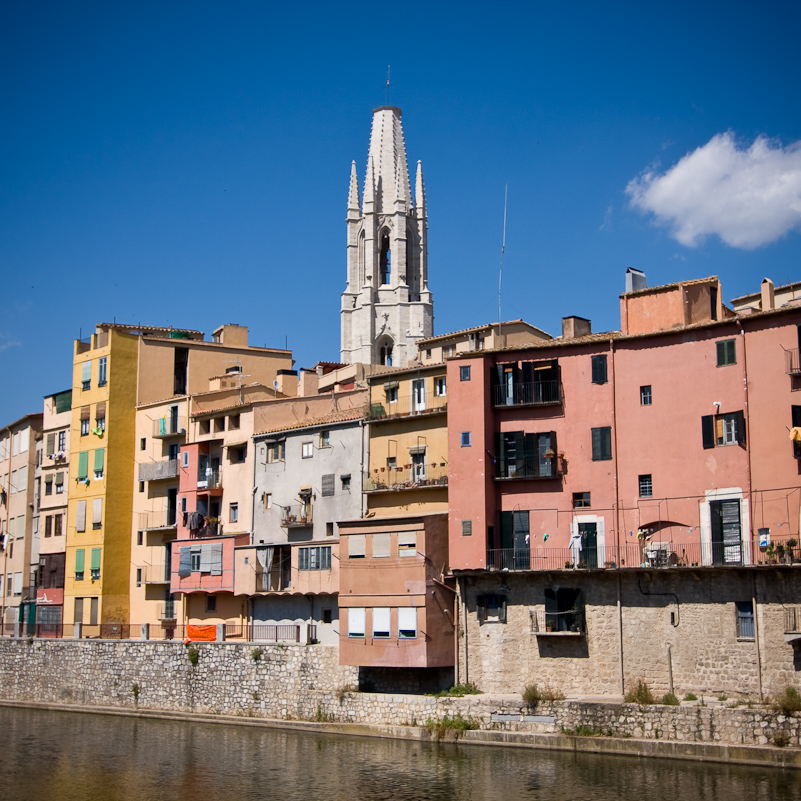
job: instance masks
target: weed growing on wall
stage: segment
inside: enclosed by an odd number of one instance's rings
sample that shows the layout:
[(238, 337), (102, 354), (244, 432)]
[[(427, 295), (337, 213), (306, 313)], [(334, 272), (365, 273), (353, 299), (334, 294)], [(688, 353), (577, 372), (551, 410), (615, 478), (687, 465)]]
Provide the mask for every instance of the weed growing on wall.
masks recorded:
[(187, 651), (187, 656), (192, 666), (196, 666), (198, 662), (199, 652), (197, 648), (193, 646), (190, 646)]

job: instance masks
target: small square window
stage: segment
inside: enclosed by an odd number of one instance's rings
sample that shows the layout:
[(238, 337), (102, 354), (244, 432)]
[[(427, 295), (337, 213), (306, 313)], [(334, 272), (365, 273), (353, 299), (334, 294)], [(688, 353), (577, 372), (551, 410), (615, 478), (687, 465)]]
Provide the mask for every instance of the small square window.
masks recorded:
[(472, 520), (462, 520), (461, 523), (461, 530), (462, 536), (472, 536)]
[(329, 537), (333, 537), (334, 535), (334, 523), (332, 522), (326, 522), (326, 536)]
[(187, 468), (189, 465), (189, 455), (188, 451), (183, 451), (181, 455), (181, 463), (183, 468)]
[(214, 595), (208, 595), (206, 599), (206, 612), (217, 612), (217, 597)]
[(391, 387), (386, 390), (386, 394), (387, 402), (391, 404), (397, 403), (398, 399), (398, 387)]
[(442, 397), (446, 396), (446, 379), (443, 375), (443, 377), (435, 377), (434, 382), (435, 396)]
[(591, 504), (591, 492), (577, 492), (573, 494), (573, 508), (590, 508)]
[(333, 609), (327, 608), (322, 610), (322, 618), (321, 622), (324, 624), (331, 624), (333, 620), (333, 613), (332, 615)]
[(471, 447), (471, 432), (461, 432), (461, 447)]
[(723, 340), (716, 343), (717, 351), (717, 366), (723, 366), (732, 365), (736, 363), (735, 339), (729, 339), (727, 340)]
[(650, 385), (640, 386), (640, 399), (641, 405), (646, 406), (652, 405), (652, 391)]
[(653, 493), (652, 482), (652, 478), (651, 474), (646, 474), (644, 475), (640, 475), (638, 480), (639, 488), (639, 497), (652, 497)]
[(470, 381), (471, 379), (470, 365), (464, 365), (459, 367), (459, 371), (460, 381)]
[(341, 483), (343, 491), (350, 491), (351, 481), (351, 474), (345, 474), (341, 476)]
[(320, 441), (319, 448), (326, 448), (330, 447), (330, 431), (324, 430), (320, 432)]
[(302, 459), (311, 458), (313, 455), (313, 442), (302, 442)]

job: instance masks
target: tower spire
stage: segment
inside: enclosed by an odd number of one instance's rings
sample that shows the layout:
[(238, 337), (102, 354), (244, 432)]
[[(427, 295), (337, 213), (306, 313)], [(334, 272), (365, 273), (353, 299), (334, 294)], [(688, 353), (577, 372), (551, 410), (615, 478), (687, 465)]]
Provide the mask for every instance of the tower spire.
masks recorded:
[(425, 217), (426, 205), (424, 183), (423, 179), (422, 164), (418, 159), (416, 173), (415, 198), (415, 207), (417, 210), (419, 216)]
[(348, 204), (348, 219), (356, 219), (360, 216), (359, 193), (358, 179), (355, 160), (352, 161), (351, 170), (349, 191)]

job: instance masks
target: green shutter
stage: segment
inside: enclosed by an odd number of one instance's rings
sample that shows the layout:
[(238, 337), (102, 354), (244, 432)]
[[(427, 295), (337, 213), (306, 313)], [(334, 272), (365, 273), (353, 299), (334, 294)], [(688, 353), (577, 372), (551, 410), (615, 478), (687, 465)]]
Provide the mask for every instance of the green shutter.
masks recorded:
[(104, 453), (105, 449), (96, 449), (94, 453), (94, 471), (102, 473), (104, 468)]
[(88, 452), (79, 452), (78, 469), (78, 480), (83, 480), (87, 478), (88, 472)]
[(47, 434), (46, 447), (46, 455), (51, 456), (55, 451), (55, 433)]
[(85, 549), (76, 549), (75, 569), (76, 573), (81, 573), (84, 571), (85, 555)]
[(101, 548), (92, 548), (91, 553), (91, 570), (100, 570), (101, 554)]

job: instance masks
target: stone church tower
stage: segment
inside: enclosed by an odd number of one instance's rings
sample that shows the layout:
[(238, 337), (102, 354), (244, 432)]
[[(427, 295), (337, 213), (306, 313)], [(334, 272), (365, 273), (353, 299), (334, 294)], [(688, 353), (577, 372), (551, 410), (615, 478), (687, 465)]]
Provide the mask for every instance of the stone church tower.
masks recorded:
[(406, 366), (416, 355), (416, 340), (433, 335), (433, 300), (427, 284), (427, 227), (425, 198), (421, 162), (417, 162), (414, 205), (412, 201), (400, 108), (385, 106), (374, 110), (363, 197), (360, 207), (356, 164), (352, 162), (347, 217), (347, 287), (342, 295), (341, 318), (341, 362), (346, 363), (389, 364), (400, 367)]

